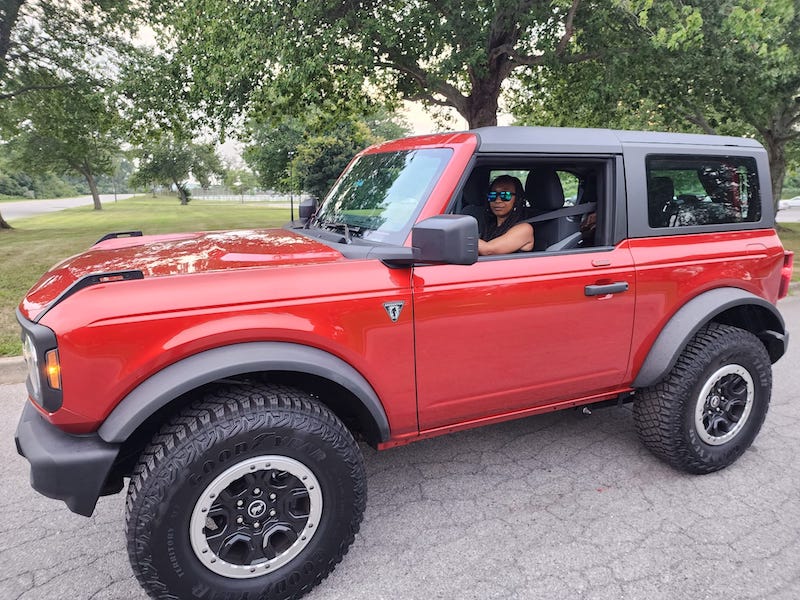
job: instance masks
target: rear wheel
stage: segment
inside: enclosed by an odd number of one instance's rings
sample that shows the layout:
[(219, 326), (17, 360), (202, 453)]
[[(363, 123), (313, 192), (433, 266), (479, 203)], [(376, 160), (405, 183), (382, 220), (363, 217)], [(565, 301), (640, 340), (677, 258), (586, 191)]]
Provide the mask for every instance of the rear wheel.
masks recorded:
[(693, 473), (709, 473), (730, 465), (751, 445), (765, 419), (771, 394), (771, 362), (764, 346), (752, 333), (732, 326), (711, 323), (700, 330), (689, 343), (668, 375), (656, 385), (638, 391), (634, 409), (634, 416), (640, 439), (651, 452), (678, 469)]
[(152, 598), (201, 597), (286, 599), (300, 597), (327, 576), (348, 549), (358, 531), (366, 500), (365, 472), (359, 448), (346, 428), (329, 410), (300, 391), (280, 386), (254, 385), (220, 389), (184, 411), (163, 428), (143, 454), (129, 485), (127, 505), (128, 552), (137, 578)]

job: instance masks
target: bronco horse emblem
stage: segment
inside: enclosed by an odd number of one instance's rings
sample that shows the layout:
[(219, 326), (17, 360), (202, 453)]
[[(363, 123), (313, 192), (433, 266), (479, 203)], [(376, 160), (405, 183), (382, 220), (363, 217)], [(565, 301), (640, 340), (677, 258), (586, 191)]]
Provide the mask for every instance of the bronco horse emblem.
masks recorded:
[(397, 301), (393, 302), (387, 302), (382, 305), (386, 311), (392, 322), (397, 322), (405, 303), (404, 301)]

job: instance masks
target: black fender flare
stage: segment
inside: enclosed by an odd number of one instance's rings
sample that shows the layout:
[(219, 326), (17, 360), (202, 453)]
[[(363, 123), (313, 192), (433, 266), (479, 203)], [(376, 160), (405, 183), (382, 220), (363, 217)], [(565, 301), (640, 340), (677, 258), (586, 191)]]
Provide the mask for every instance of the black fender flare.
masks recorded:
[(288, 342), (248, 342), (210, 349), (183, 359), (164, 368), (141, 383), (122, 399), (105, 420), (98, 431), (100, 438), (109, 443), (123, 443), (154, 413), (182, 394), (214, 381), (248, 373), (268, 371), (291, 371), (320, 376), (341, 385), (356, 396), (374, 421), (378, 442), (388, 441), (390, 434), (388, 419), (377, 394), (367, 380), (353, 367), (341, 359), (318, 348)]
[(788, 339), (788, 335), (783, 318), (775, 306), (762, 298), (739, 288), (725, 287), (705, 292), (687, 302), (672, 316), (660, 333), (650, 349), (632, 385), (635, 388), (647, 387), (656, 383), (672, 369), (684, 347), (702, 326), (729, 309), (741, 306), (753, 306), (760, 310), (766, 310), (771, 317), (771, 326), (755, 332), (768, 346), (773, 363), (784, 353)]

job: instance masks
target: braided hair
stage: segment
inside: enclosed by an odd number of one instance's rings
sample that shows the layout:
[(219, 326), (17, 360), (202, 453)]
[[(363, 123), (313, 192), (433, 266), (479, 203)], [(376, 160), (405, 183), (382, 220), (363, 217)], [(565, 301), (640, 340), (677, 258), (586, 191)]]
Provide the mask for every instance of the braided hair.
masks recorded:
[(515, 189), (515, 193), (512, 210), (508, 215), (502, 225), (498, 226), (496, 217), (487, 202), (484, 210), (485, 212), (483, 222), (484, 226), (480, 232), (480, 238), (485, 241), (490, 241), (503, 235), (515, 225), (524, 220), (525, 216), (524, 211), (525, 201), (523, 185), (519, 179), (510, 175), (500, 175), (491, 182), (490, 190), (498, 183), (503, 183), (512, 184)]

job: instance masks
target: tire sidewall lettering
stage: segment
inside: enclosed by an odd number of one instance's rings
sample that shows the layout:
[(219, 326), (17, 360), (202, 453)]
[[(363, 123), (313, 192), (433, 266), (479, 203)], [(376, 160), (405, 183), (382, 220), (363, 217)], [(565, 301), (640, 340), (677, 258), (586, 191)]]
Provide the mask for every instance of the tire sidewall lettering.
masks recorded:
[[(771, 374), (735, 346), (736, 340), (726, 340), (726, 347), (706, 365), (695, 384), (691, 386), (684, 416), (684, 429), (688, 445), (700, 460), (710, 463), (729, 463), (739, 457), (751, 444), (761, 424), (756, 415), (764, 403), (769, 401)], [(717, 370), (729, 364), (737, 364), (745, 368), (753, 379), (754, 387), (753, 408), (748, 420), (735, 436), (726, 442), (717, 446), (709, 445), (699, 437), (694, 420), (694, 415), (698, 403), (704, 401), (698, 396), (706, 382)]]
[[(245, 459), (262, 454), (278, 454), (287, 456), (304, 462), (318, 465), (324, 463), (327, 458), (327, 454), (321, 447), (313, 445), (307, 440), (284, 434), (266, 433), (256, 435), (251, 441), (244, 432), (244, 439), (237, 441), (231, 446), (218, 450), (213, 458), (207, 458), (200, 464), (193, 467), (189, 476), (189, 481), (192, 486), (205, 486), (221, 472), (238, 462)], [(319, 469), (313, 469), (316, 473)]]
[[(772, 377), (771, 361), (764, 344), (753, 332), (727, 324), (714, 322), (704, 325), (684, 347), (675, 364), (662, 380), (640, 391), (634, 409), (634, 419), (641, 440), (652, 453), (677, 469), (691, 473), (704, 474), (720, 470), (736, 461), (752, 443), (760, 430), (769, 408)], [(753, 395), (746, 420), (737, 427), (733, 435), (726, 437), (722, 443), (713, 444), (707, 439), (704, 422), (699, 422), (699, 410), (705, 411), (704, 405), (708, 397), (700, 398), (706, 387), (711, 391), (712, 378), (737, 371), (733, 366), (746, 370), (752, 382)]]
[[(200, 494), (219, 473), (242, 461), (270, 452), (269, 448), (276, 448), (270, 453), (289, 456), (307, 465), (317, 476), (323, 489), (334, 486), (340, 490), (344, 489), (343, 482), (322, 476), (326, 471), (301, 452), (307, 448), (315, 458), (327, 459), (328, 455), (322, 449), (311, 446), (307, 440), (299, 439), (283, 434), (260, 434), (261, 442), (258, 448), (248, 448), (237, 455), (232, 451), (234, 447), (247, 448), (247, 441), (239, 441), (214, 452), (214, 460), (204, 460), (204, 456), (198, 457), (197, 469), (181, 482), (169, 487), (169, 492), (162, 500), (160, 507), (169, 506), (167, 521), (175, 525), (167, 529), (162, 541), (166, 556), (172, 569), (169, 575), (182, 579), (194, 570), (186, 563), (199, 564), (191, 549), (188, 536), (189, 516)], [(270, 575), (275, 576), (285, 569), (293, 569), (274, 584), (285, 592), (297, 586), (304, 573), (313, 572), (324, 564), (324, 556), (314, 548), (330, 527), (332, 520), (336, 519), (337, 502), (329, 499), (325, 506), (322, 520), (318, 525), (319, 530), (306, 549), (310, 554), (303, 559), (305, 551), (299, 557), (303, 562), (299, 569), (291, 563), (271, 574), (244, 582), (261, 582)], [(214, 594), (210, 599), (227, 600), (228, 596)], [(205, 575), (213, 579), (220, 577), (208, 571)], [(259, 593), (267, 583), (263, 581), (259, 588)], [(205, 589), (212, 590), (214, 586), (206, 584)], [(158, 533), (153, 531), (153, 539), (159, 538)], [(270, 597), (271, 591), (263, 597)], [(276, 441), (273, 446), (268, 441)], [(195, 596), (202, 599), (208, 596)], [(198, 584), (198, 590), (204, 587)]]

